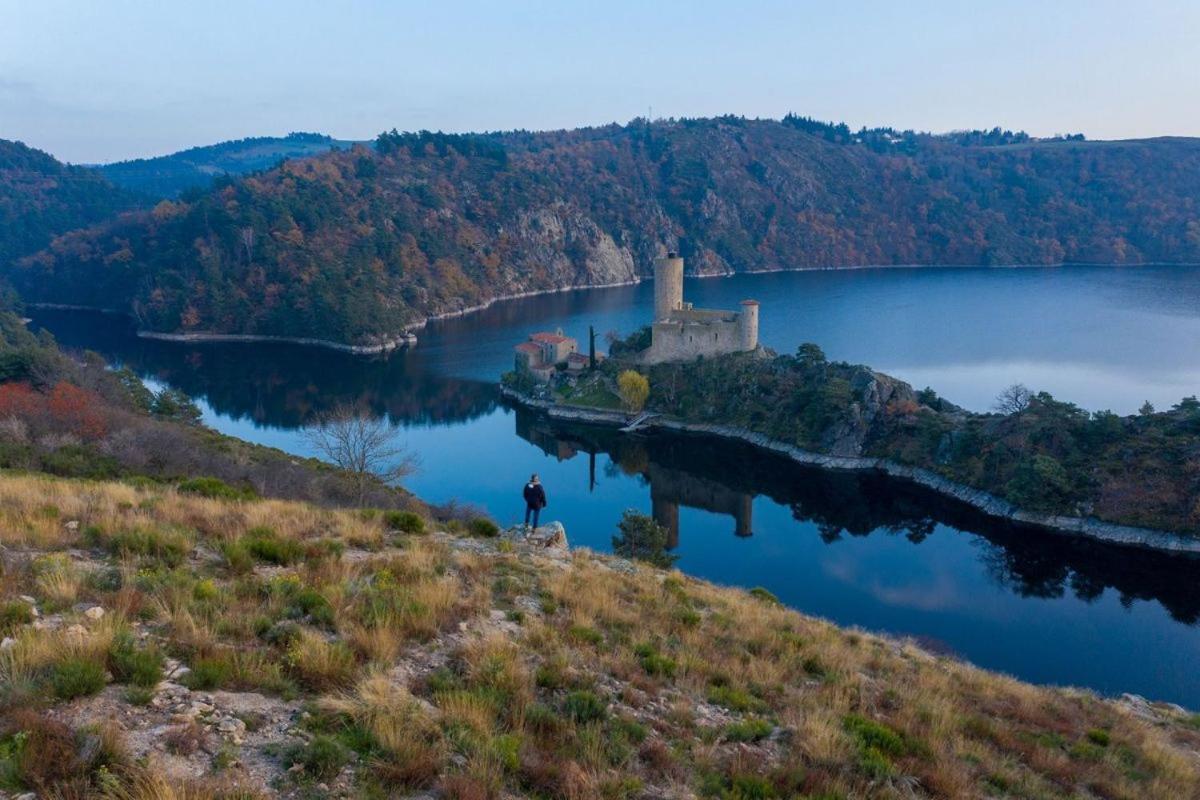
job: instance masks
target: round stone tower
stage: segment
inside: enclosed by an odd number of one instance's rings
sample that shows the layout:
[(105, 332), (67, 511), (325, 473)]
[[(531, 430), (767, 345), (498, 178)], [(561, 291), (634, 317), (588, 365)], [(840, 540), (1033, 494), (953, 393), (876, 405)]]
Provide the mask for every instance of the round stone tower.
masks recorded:
[(759, 313), (759, 301), (748, 299), (741, 301), (740, 315), (738, 321), (739, 349), (743, 351), (753, 350), (757, 347), (758, 339)]
[(683, 298), (683, 259), (672, 251), (664, 258), (655, 259), (654, 267), (655, 321), (665, 319), (674, 311), (682, 308)]

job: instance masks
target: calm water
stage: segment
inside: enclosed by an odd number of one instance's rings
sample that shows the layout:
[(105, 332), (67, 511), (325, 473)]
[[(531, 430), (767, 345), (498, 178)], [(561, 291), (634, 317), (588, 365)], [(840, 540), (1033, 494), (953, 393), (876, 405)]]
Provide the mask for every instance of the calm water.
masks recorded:
[[(416, 348), (385, 358), (361, 358), (292, 346), (168, 344), (138, 340), (120, 320), (96, 315), (40, 314), (35, 318), (70, 346), (92, 348), (158, 382), (182, 388), (202, 402), (208, 424), (235, 436), (304, 453), (297, 428), (316, 411), (340, 402), (357, 402), (394, 421), (423, 462), (408, 486), (432, 503), (456, 500), (482, 506), (504, 523), (518, 519), (521, 483), (534, 470), (542, 475), (551, 499), (546, 518), (563, 520), (573, 544), (608, 550), (617, 518), (625, 507), (653, 513), (676, 534), (680, 569), (721, 583), (766, 587), (796, 608), (848, 625), (917, 637), (930, 646), (1028, 680), (1087, 686), (1108, 694), (1131, 691), (1200, 708), (1200, 687), (1193, 674), (1200, 655), (1200, 562), (1132, 552), (997, 525), (913, 488), (871, 477), (821, 474), (713, 441), (648, 436), (633, 438), (593, 429), (558, 429), (498, 404), (494, 380), (511, 362), (511, 345), (533, 330), (559, 326), (582, 339), (588, 326), (628, 332), (648, 318), (653, 287), (646, 285), (505, 302), (479, 314), (431, 325)], [(1018, 381), (1089, 408), (1130, 413), (1147, 400), (1162, 408), (1200, 391), (1200, 269), (1145, 267), (978, 270), (877, 270), (788, 273), (686, 282), (687, 298), (700, 306), (729, 307), (748, 295), (762, 301), (762, 340), (782, 352), (814, 340), (833, 358), (867, 363), (972, 408), (987, 409), (1000, 388)]]

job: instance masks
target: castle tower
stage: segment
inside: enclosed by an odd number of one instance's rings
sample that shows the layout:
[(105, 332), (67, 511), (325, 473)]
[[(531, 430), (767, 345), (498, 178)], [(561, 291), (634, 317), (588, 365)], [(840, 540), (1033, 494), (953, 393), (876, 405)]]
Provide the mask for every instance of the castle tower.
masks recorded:
[(654, 267), (655, 321), (666, 319), (673, 311), (682, 308), (683, 298), (683, 259), (672, 251), (664, 258), (655, 259)]
[(738, 322), (739, 350), (750, 351), (756, 349), (758, 342), (759, 306), (758, 301), (749, 299), (741, 301), (741, 310)]

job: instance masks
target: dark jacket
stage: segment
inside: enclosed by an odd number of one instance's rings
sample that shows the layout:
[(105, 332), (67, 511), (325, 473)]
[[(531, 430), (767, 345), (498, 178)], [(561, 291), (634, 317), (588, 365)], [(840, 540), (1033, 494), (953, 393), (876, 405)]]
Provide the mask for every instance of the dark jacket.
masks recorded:
[(525, 485), (523, 492), (524, 499), (528, 507), (535, 508), (544, 508), (547, 504), (546, 495), (542, 484), (530, 482)]

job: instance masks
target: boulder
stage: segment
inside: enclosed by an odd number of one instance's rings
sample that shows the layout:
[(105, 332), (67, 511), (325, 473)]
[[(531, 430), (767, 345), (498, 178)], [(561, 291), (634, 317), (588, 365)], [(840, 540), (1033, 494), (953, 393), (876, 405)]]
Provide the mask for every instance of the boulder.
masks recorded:
[(565, 528), (560, 521), (553, 521), (531, 530), (522, 525), (516, 525), (506, 529), (502, 533), (502, 537), (516, 543), (538, 548), (565, 551), (569, 546)]

